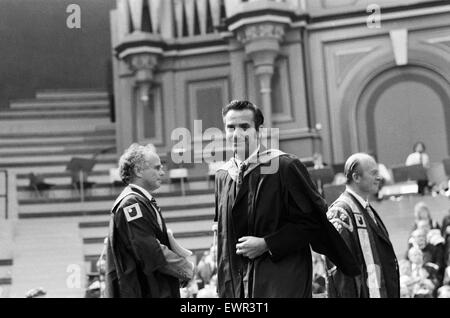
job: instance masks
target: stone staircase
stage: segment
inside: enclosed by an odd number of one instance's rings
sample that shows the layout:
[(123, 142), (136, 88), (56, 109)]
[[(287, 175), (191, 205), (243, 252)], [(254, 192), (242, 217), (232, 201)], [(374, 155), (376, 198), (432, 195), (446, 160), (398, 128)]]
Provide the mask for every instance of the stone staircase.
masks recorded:
[[(91, 158), (108, 147), (108, 153), (98, 155), (94, 170), (97, 175), (116, 165), (117, 158), (115, 148), (115, 129), (110, 120), (110, 111), (107, 93), (98, 91), (39, 91), (35, 99), (11, 101), (9, 109), (0, 111), (0, 169), (7, 169), (10, 177), (16, 179), (18, 206), (17, 211), (8, 211), (18, 216), (14, 226), (10, 244), (1, 248), (0, 264), (0, 285), (2, 289), (1, 297), (24, 297), (28, 290), (42, 286), (47, 292), (47, 297), (82, 297), (84, 293), (84, 281), (83, 244), (79, 237), (78, 223), (64, 218), (32, 218), (24, 219), (21, 210), (25, 206), (36, 212), (46, 208), (41, 202), (27, 203), (40, 195), (30, 188), (28, 174), (32, 173), (42, 175), (48, 183), (56, 184), (55, 188), (63, 184), (70, 185), (70, 177), (66, 170), (67, 164), (73, 156)], [(59, 208), (60, 211), (70, 210), (70, 204)], [(52, 174), (59, 176), (58, 182), (52, 181)], [(52, 197), (47, 197), (45, 202), (52, 205)], [(80, 283), (70, 284), (70, 279)], [(79, 269), (72, 273), (74, 267)], [(77, 193), (68, 193), (73, 196)]]
[[(94, 265), (100, 255), (108, 228), (110, 206), (123, 188), (112, 186), (108, 169), (116, 167), (118, 158), (115, 147), (115, 129), (109, 118), (109, 106), (106, 93), (94, 91), (37, 91), (36, 99), (11, 102), (9, 111), (0, 111), (0, 169), (8, 169), (10, 175), (16, 177), (18, 209), (14, 211), (18, 218), (13, 237), (13, 242), (7, 247), (0, 246), (4, 255), (0, 252), (0, 297), (23, 297), (27, 291), (33, 288), (42, 287), (47, 290), (47, 297), (83, 297), (86, 286), (86, 274), (97, 270)], [(182, 197), (179, 185), (170, 183), (167, 179), (155, 195), (161, 207), (168, 226), (184, 246), (199, 253), (209, 248), (213, 241), (211, 228), (214, 212), (214, 197), (212, 185), (203, 175), (189, 179), (186, 193)], [(88, 180), (95, 183), (94, 188), (86, 190), (84, 200), (80, 201), (80, 194), (71, 184), (71, 175), (65, 170), (68, 163), (73, 156), (97, 159)], [(39, 175), (54, 186), (51, 190), (38, 193), (30, 187), (29, 172)]]

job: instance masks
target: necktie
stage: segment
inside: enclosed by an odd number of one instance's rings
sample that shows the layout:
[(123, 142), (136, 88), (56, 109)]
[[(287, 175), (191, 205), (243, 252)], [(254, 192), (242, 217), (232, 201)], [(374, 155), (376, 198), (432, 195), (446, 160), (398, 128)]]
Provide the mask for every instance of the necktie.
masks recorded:
[(239, 167), (238, 184), (241, 185), (243, 181), (245, 171), (247, 168), (248, 163), (242, 162)]
[(159, 225), (161, 230), (163, 229), (163, 227), (161, 215), (161, 210), (157, 203), (156, 202), (156, 201), (153, 197), (151, 200), (152, 205), (154, 206), (157, 211), (156, 215), (157, 217), (157, 221)]
[(367, 201), (366, 206), (366, 210), (375, 223), (375, 224), (379, 225), (378, 224), (376, 220), (376, 218), (369, 203)]

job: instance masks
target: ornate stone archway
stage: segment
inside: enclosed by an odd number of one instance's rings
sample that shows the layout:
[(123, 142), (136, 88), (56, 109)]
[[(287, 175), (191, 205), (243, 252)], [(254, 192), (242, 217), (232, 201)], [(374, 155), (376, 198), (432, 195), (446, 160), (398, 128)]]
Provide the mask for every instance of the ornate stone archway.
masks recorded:
[[(366, 95), (369, 90), (375, 91), (378, 82), (375, 80), (390, 70), (402, 69), (394, 64), (391, 51), (387, 49), (369, 56), (356, 65), (352, 75), (348, 77), (343, 83), (345, 93), (338, 107), (338, 119), (341, 131), (338, 137), (335, 141), (335, 147), (339, 146), (344, 158), (350, 154), (359, 151), (364, 151), (374, 147), (373, 143), (368, 143), (367, 132), (363, 128), (368, 122), (367, 118), (368, 110), (367, 105), (362, 105), (368, 100)], [(408, 65), (421, 69), (428, 74), (428, 78), (433, 79), (435, 88), (440, 87), (439, 92), (443, 99), (450, 98), (449, 92), (450, 84), (450, 67), (448, 61), (442, 54), (438, 54), (430, 47), (426, 45), (417, 45), (409, 50), (409, 61)], [(450, 132), (446, 126), (447, 136), (447, 145), (449, 142)], [(445, 115), (450, 116), (448, 109), (445, 109)], [(446, 84), (448, 89), (442, 89)]]

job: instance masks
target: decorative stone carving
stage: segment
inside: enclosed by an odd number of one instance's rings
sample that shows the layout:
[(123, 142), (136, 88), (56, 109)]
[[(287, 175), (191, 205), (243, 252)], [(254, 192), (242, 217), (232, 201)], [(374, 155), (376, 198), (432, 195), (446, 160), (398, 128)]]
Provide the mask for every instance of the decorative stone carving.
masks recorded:
[(133, 54), (126, 57), (126, 61), (131, 69), (136, 72), (136, 82), (153, 81), (153, 72), (156, 66), (158, 61), (158, 57), (156, 54), (146, 53), (141, 53), (137, 54)]
[(284, 26), (280, 24), (270, 23), (260, 23), (258, 24), (248, 25), (240, 29), (237, 33), (237, 40), (244, 44), (248, 43), (249, 41), (261, 39), (273, 38), (279, 41), (283, 39), (285, 33)]

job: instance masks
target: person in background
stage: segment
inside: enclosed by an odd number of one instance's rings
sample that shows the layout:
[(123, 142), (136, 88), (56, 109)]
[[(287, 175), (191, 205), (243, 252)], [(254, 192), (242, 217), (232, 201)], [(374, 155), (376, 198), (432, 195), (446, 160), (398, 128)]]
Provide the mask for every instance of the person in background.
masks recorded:
[(119, 160), (119, 168), (122, 181), (128, 185), (117, 198), (112, 208), (106, 252), (105, 297), (110, 298), (180, 298), (180, 285), (192, 279), (194, 272), (194, 264), (186, 259), (187, 255), (180, 255), (183, 251), (181, 246), (176, 242), (166, 225), (160, 209), (151, 193), (160, 187), (164, 173), (160, 159), (152, 145), (143, 146), (136, 143), (127, 148)]
[(432, 281), (428, 279), (429, 274), (428, 273), (423, 266), (424, 263), (423, 258), (423, 254), (418, 246), (412, 246), (408, 251), (408, 257), (411, 262), (411, 276), (413, 283), (413, 298), (432, 298), (433, 292), (435, 286)]
[(325, 164), (323, 163), (323, 159), (321, 154), (316, 152), (316, 153), (313, 154), (313, 159), (314, 167), (312, 168), (317, 169), (321, 169), (325, 167)]
[(381, 189), (386, 185), (390, 185), (394, 183), (393, 178), (390, 172), (384, 164), (379, 162), (376, 153), (372, 151), (369, 151), (368, 154), (372, 156), (375, 160), (377, 162), (379, 177), (380, 175), (380, 180), (379, 184), (378, 191), (375, 195), (376, 199), (378, 200), (382, 200)]
[(339, 298), (400, 298), (400, 283), (397, 259), (387, 230), (381, 219), (369, 202), (369, 198), (378, 191), (380, 177), (378, 173), (378, 166), (374, 158), (365, 153), (357, 153), (350, 156), (345, 163), (344, 172), (347, 179), (346, 190), (336, 201), (332, 203), (327, 213), (328, 219), (337, 229), (363, 270), (362, 275), (355, 277), (349, 277), (338, 269), (327, 259), (328, 296)]
[[(426, 150), (424, 142), (419, 141), (414, 144), (412, 153), (408, 155), (405, 164), (407, 166), (422, 164), (425, 169), (430, 169), (430, 160), (428, 154), (424, 151)], [(418, 194), (424, 195), (426, 189), (429, 189), (429, 183), (427, 179), (417, 181), (418, 187)]]
[(438, 229), (440, 228), (438, 223), (432, 219), (429, 207), (428, 206), (425, 202), (421, 201), (414, 206), (414, 222), (413, 230), (417, 229), (418, 227), (418, 223), (422, 220), (426, 220), (429, 224), (430, 228), (428, 229)]
[(447, 286), (443, 286), (438, 289), (438, 294), (437, 298), (450, 298), (450, 286), (446, 285)]

